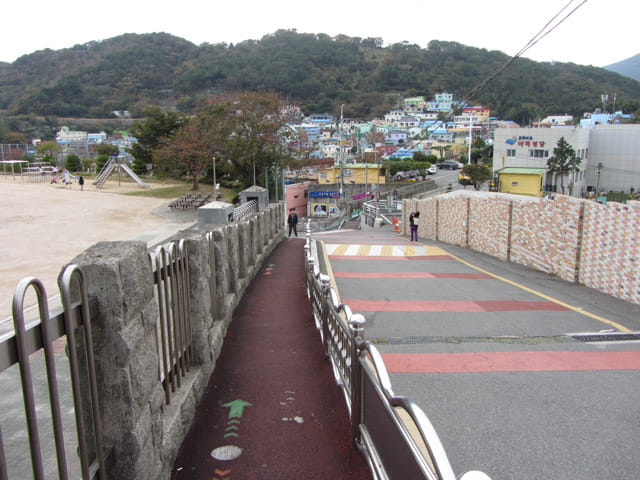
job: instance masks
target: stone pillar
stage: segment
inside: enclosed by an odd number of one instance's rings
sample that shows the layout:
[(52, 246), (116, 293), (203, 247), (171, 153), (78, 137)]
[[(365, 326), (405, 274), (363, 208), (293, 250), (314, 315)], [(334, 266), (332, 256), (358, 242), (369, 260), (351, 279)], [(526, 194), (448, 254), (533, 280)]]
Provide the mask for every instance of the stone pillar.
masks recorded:
[(104, 433), (104, 443), (107, 453), (112, 449), (108, 464), (108, 478), (130, 478), (145, 479), (160, 478), (162, 469), (162, 410), (164, 395), (158, 376), (159, 369), (155, 327), (159, 309), (152, 290), (152, 275), (145, 243), (141, 242), (99, 242), (72, 260), (83, 269), (87, 282), (89, 296), (97, 296), (99, 307), (99, 316), (92, 321), (98, 388)]

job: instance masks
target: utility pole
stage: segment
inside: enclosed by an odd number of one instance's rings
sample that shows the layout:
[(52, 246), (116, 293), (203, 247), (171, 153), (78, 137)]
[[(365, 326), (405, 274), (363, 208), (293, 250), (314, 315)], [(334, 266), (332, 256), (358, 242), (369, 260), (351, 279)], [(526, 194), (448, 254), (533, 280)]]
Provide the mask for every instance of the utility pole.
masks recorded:
[(597, 176), (596, 195), (596, 199), (598, 198), (599, 192), (600, 174), (602, 169), (604, 165), (600, 162), (599, 162), (596, 167), (597, 169)]
[(468, 160), (467, 164), (471, 165), (471, 151), (472, 137), (473, 123), (471, 119), (469, 129), (469, 134), (468, 143), (469, 143), (468, 150)]
[(344, 165), (342, 148), (343, 118), (343, 110), (344, 104), (341, 105), (340, 113), (339, 136), (339, 147), (337, 152), (340, 168), (340, 200), (342, 203), (344, 196), (343, 198), (344, 192)]

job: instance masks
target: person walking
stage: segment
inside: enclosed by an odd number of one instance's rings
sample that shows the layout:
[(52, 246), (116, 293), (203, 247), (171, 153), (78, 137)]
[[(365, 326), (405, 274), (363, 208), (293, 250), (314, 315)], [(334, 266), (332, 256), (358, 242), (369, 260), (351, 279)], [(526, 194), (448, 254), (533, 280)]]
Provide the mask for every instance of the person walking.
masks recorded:
[(410, 241), (418, 241), (418, 219), (420, 215), (420, 214), (421, 213), (418, 211), (411, 213), (409, 218), (410, 230), (411, 236)]
[(297, 229), (298, 217), (296, 213), (294, 208), (290, 208), (289, 211), (290, 212), (288, 216), (287, 222), (289, 227), (288, 236), (290, 237), (292, 232), (292, 230), (296, 237), (298, 236), (297, 233)]
[(78, 184), (80, 185), (81, 191), (83, 191), (84, 181), (84, 180), (83, 176), (79, 176), (78, 179)]

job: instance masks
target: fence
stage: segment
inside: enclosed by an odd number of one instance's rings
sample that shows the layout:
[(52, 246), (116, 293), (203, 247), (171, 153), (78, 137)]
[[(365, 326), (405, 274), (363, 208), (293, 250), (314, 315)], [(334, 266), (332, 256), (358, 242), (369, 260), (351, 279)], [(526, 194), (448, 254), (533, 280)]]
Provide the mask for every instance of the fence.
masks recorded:
[[(226, 224), (209, 232), (183, 231), (180, 238), (148, 252), (143, 242), (100, 242), (79, 255), (59, 278), (62, 301), (61, 313), (49, 315), (46, 293), (40, 281), (30, 277), (19, 284), (14, 299), (15, 331), (0, 337), (0, 389), (4, 392), (0, 412), (0, 480), (24, 477), (30, 466), (36, 479), (101, 478), (168, 479), (179, 447), (190, 427), (196, 407), (212, 373), (235, 307), (263, 262), (283, 237), (284, 207), (279, 203), (240, 222)], [(25, 325), (23, 302), (28, 288), (37, 290), (39, 318)], [(69, 362), (70, 376), (55, 366)], [(13, 392), (21, 377), (23, 381), (22, 392)], [(26, 421), (13, 421), (26, 409)], [(30, 459), (23, 453), (30, 448)]]
[[(329, 358), (336, 382), (344, 396), (349, 414), (354, 442), (365, 457), (374, 479), (400, 479), (455, 480), (455, 476), (443, 447), (436, 432), (428, 418), (420, 408), (408, 399), (394, 395), (389, 377), (381, 356), (375, 346), (364, 339), (365, 318), (359, 314), (353, 314), (347, 304), (338, 304), (336, 292), (329, 286), (329, 276), (321, 274), (310, 238), (310, 229), (307, 224), (307, 242), (305, 246), (307, 286), (307, 295), (311, 303), (316, 328), (319, 332), (325, 354)], [(490, 478), (480, 472), (472, 471), (460, 476), (460, 480), (480, 480)]]
[[(57, 469), (58, 478), (66, 479), (80, 471), (84, 479), (94, 478), (97, 473), (99, 479), (105, 478), (100, 409), (98, 400), (92, 336), (90, 308), (84, 275), (76, 266), (72, 265), (63, 270), (59, 283), (64, 310), (62, 314), (50, 316), (45, 288), (40, 281), (31, 277), (25, 279), (17, 285), (13, 303), (13, 314), (15, 333), (5, 335), (0, 344), (0, 372), (4, 372), (15, 364), (19, 365), (33, 478), (38, 479), (52, 478)], [(68, 353), (73, 399), (80, 466), (74, 461), (67, 462), (67, 451), (71, 450), (75, 454), (74, 444), (65, 439), (65, 433), (69, 433), (61, 406), (59, 383), (56, 365), (54, 342), (64, 336)], [(6, 456), (3, 438), (0, 430), (0, 479), (8, 479), (10, 464), (14, 474), (24, 474), (24, 465), (17, 465), (13, 462), (21, 456), (15, 453), (20, 444), (12, 437), (11, 454)], [(42, 372), (33, 372), (29, 355), (43, 353), (50, 408), (47, 413), (43, 402), (36, 399), (37, 380)], [(24, 297), (31, 286), (37, 294), (39, 318), (27, 327), (23, 312)], [(46, 469), (43, 452), (55, 448), (56, 467), (51, 465)], [(53, 442), (47, 437), (41, 438), (39, 425), (53, 424)], [(79, 296), (79, 301), (72, 302), (72, 290)], [(84, 334), (76, 340), (76, 330)]]
[(243, 221), (249, 218), (254, 215), (258, 210), (258, 201), (252, 200), (234, 209), (233, 214), (233, 221)]
[(189, 320), (190, 304), (190, 297), (188, 261), (184, 240), (180, 240), (177, 245), (174, 241), (166, 247), (162, 246), (157, 247), (155, 253), (150, 253), (149, 258), (154, 279), (154, 295), (158, 303), (159, 311), (156, 340), (159, 354), (158, 364), (161, 369), (159, 373), (159, 379), (163, 384), (166, 404), (170, 404), (171, 393), (181, 386), (182, 377), (189, 371), (192, 360), (192, 346), (191, 325)]

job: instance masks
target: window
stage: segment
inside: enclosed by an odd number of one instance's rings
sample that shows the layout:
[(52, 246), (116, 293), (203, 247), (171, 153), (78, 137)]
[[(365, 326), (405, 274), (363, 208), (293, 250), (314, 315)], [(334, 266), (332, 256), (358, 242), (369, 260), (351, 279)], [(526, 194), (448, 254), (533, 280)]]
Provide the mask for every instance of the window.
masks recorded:
[(353, 176), (352, 169), (344, 169), (343, 174), (347, 177), (351, 177)]
[(506, 152), (506, 157), (516, 157), (516, 150), (514, 149), (507, 149)]
[(533, 158), (546, 158), (550, 155), (548, 150), (536, 149), (530, 149), (529, 152), (529, 156)]
[(327, 172), (325, 171), (321, 172), (320, 173), (320, 178), (325, 179), (327, 178)]

